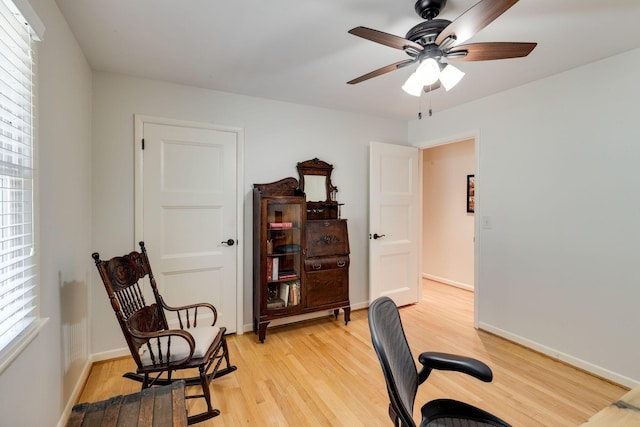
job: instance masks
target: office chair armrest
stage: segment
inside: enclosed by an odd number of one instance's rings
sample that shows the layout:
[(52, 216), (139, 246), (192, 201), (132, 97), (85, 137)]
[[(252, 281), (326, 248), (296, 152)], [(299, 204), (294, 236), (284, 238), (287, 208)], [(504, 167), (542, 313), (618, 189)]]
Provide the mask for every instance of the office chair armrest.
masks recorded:
[(472, 376), (485, 382), (491, 382), (493, 377), (490, 367), (483, 362), (474, 358), (445, 353), (435, 352), (425, 352), (419, 355), (419, 362), (424, 366), (419, 373), (419, 382), (421, 383), (425, 381), (433, 369), (451, 371), (458, 371)]

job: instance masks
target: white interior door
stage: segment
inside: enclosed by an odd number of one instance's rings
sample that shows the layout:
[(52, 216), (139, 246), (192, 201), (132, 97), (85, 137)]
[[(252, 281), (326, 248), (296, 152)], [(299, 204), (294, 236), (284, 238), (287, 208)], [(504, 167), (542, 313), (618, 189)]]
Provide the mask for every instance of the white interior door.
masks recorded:
[(238, 285), (237, 274), (237, 173), (238, 132), (221, 128), (202, 128), (143, 121), (142, 136), (144, 143), (139, 168), (141, 185), (136, 187), (137, 209), (141, 209), (140, 224), (136, 224), (136, 237), (145, 242), (159, 290), (167, 304), (175, 306), (198, 302), (212, 303), (218, 311), (218, 325), (226, 327), (229, 333), (237, 331), (237, 299), (241, 289)]
[(369, 252), (370, 302), (381, 296), (389, 296), (399, 305), (414, 304), (419, 300), (420, 294), (418, 263), (419, 247), (419, 190), (419, 150), (413, 147), (371, 142), (370, 150), (370, 231)]

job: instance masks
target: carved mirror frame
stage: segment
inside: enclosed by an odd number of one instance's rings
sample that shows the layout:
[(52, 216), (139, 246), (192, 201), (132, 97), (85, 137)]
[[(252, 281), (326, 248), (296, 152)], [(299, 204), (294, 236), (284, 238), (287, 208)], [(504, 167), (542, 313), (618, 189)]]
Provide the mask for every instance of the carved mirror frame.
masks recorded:
[[(330, 203), (336, 201), (331, 198), (335, 198), (335, 192), (337, 192), (337, 188), (331, 182), (331, 174), (333, 169), (332, 165), (316, 158), (306, 161), (297, 163), (297, 168), (299, 176), (299, 187), (306, 195), (307, 203)], [(312, 178), (320, 176), (324, 178), (324, 195), (315, 197), (311, 195), (312, 199), (310, 199), (310, 194), (305, 190), (305, 177), (310, 183)]]

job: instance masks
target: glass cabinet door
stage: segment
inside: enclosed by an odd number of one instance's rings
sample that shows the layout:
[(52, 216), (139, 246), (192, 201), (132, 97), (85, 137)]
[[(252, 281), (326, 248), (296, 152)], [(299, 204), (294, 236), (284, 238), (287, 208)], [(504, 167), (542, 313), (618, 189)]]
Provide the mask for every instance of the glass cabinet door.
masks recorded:
[(280, 310), (294, 307), (301, 303), (301, 255), (302, 205), (298, 203), (279, 203), (275, 201), (269, 201), (267, 205), (266, 220), (266, 243), (266, 306), (266, 310)]

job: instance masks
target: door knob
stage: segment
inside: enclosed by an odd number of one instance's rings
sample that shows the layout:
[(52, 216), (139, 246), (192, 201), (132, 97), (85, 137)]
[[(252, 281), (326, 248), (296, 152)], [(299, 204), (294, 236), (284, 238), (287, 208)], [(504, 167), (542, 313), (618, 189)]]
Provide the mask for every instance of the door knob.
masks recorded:
[(235, 244), (235, 240), (233, 239), (229, 239), (225, 241), (220, 242), (222, 243), (221, 244), (225, 245), (232, 246)]
[(375, 233), (373, 235), (373, 239), (377, 240), (378, 239), (385, 237), (385, 234), (377, 235), (379, 234)]

